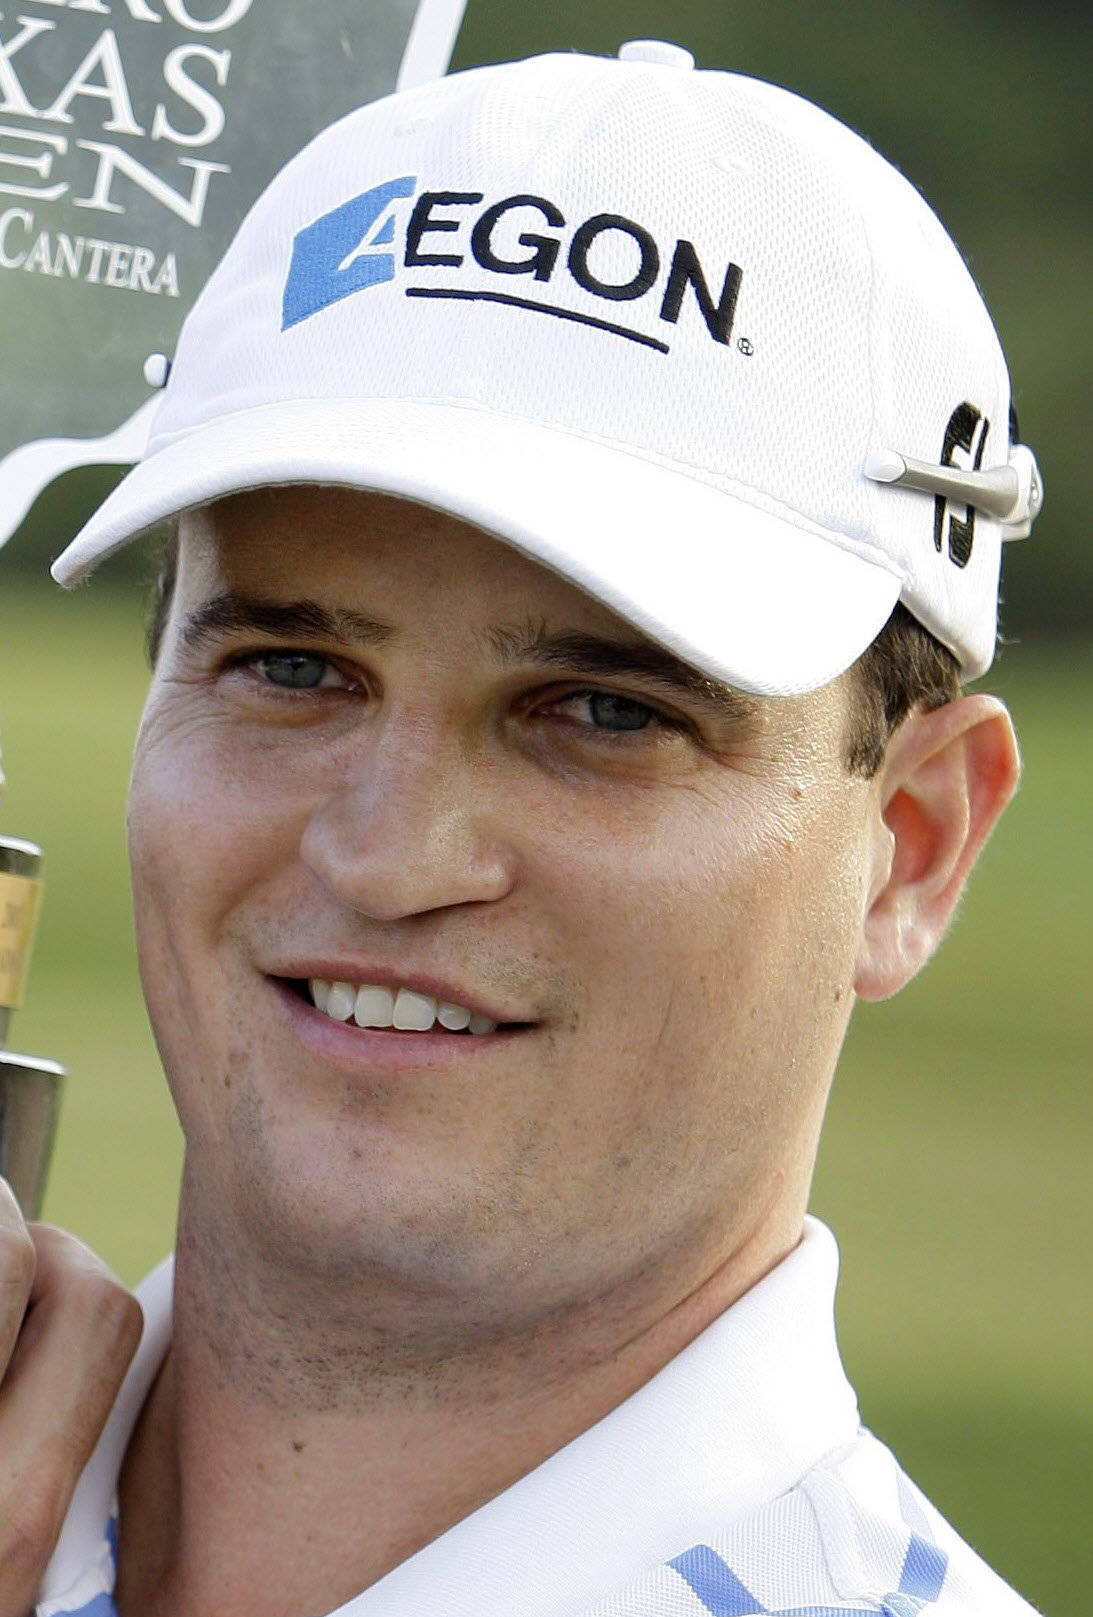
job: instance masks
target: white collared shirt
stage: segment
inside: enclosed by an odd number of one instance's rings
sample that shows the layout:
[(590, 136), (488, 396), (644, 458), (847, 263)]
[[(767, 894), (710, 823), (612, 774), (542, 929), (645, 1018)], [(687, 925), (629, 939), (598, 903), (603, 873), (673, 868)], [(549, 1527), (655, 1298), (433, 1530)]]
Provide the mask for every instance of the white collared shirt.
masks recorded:
[[(808, 1617), (880, 1612), (886, 1617), (1034, 1617), (1033, 1611), (984, 1565), (911, 1485), (887, 1449), (860, 1427), (856, 1401), (838, 1356), (832, 1316), (838, 1260), (834, 1238), (810, 1217), (801, 1245), (622, 1404), (529, 1473), (337, 1610), (335, 1617), (626, 1617), (731, 1617), (788, 1613)], [(83, 1474), (41, 1589), (36, 1617), (114, 1617), (117, 1480), (128, 1441), (170, 1338), (172, 1265), (168, 1259), (137, 1291), (146, 1317), (142, 1342), (98, 1447)]]

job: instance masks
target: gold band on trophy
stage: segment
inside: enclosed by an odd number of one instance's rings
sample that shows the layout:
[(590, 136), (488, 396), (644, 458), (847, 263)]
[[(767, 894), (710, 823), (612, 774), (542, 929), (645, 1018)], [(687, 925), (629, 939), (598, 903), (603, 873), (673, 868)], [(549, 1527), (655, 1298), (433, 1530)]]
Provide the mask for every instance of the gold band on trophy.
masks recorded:
[(17, 845), (9, 838), (5, 844), (0, 844), (0, 1009), (13, 1010), (21, 1005), (40, 903), (42, 884), (36, 876), (12, 873), (4, 856), (23, 849), (34, 851), (31, 844)]
[(55, 1062), (13, 1053), (4, 1048), (12, 1011), (20, 1006), (41, 896), (41, 852), (35, 845), (17, 838), (0, 837), (0, 1174), (8, 1180), (26, 1216), (35, 1218), (40, 1210), (59, 1108), (63, 1071)]

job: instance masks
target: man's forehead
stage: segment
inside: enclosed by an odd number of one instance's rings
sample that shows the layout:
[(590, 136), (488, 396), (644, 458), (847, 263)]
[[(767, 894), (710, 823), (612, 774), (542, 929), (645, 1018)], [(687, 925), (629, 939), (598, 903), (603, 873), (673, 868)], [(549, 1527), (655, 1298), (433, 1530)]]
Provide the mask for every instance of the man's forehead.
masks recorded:
[(334, 486), (294, 485), (250, 489), (181, 515), (177, 524), (181, 547), (201, 573), (260, 575), (270, 587), (283, 582), (298, 590), (312, 580), (336, 578), (349, 587), (376, 577), (376, 563), (430, 577), (430, 581), (470, 582), (481, 596), (514, 584), (557, 597), (571, 595), (591, 610), (613, 618), (609, 608), (507, 541), (451, 513), (397, 496)]

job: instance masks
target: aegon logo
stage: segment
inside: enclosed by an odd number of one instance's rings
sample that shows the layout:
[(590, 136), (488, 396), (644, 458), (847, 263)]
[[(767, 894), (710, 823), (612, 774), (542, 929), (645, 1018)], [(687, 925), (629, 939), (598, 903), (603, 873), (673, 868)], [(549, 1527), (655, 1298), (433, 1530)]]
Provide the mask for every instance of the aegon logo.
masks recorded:
[[(550, 283), (561, 265), (579, 287), (596, 299), (617, 304), (643, 299), (661, 283), (657, 316), (662, 323), (676, 325), (689, 292), (713, 341), (729, 344), (742, 272), (738, 264), (728, 263), (716, 298), (693, 243), (682, 238), (675, 241), (664, 273), (664, 256), (650, 231), (617, 213), (598, 213), (571, 230), (559, 206), (532, 193), (508, 196), (472, 214), (486, 198), (479, 192), (427, 191), (417, 197), (406, 226), (402, 266), (459, 269), (471, 258), (482, 270), (504, 277), (529, 276), (537, 283)], [(404, 175), (372, 188), (315, 221), (297, 234), (284, 291), (282, 329), (288, 329), (345, 297), (396, 278), (396, 204), (416, 193), (417, 177)], [(405, 296), (496, 302), (585, 324), (668, 354), (670, 348), (663, 339), (598, 316), (507, 292), (431, 284), (405, 287)], [(627, 237), (634, 271), (623, 281), (604, 280), (591, 267), (597, 242)], [(520, 256), (504, 256), (498, 244), (502, 222), (515, 213), (524, 217), (510, 222), (541, 227), (523, 229), (517, 237)]]

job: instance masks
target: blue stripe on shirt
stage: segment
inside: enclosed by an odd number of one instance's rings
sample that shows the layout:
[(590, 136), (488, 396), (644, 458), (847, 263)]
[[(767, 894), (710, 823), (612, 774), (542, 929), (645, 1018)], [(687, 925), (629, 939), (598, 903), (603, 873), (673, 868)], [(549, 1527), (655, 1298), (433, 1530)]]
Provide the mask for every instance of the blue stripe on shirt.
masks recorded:
[[(856, 1612), (866, 1617), (877, 1608), (812, 1606), (772, 1612), (751, 1593), (727, 1563), (708, 1545), (701, 1543), (668, 1563), (685, 1581), (712, 1617), (853, 1617)], [(898, 1589), (883, 1598), (882, 1609), (889, 1617), (915, 1617), (940, 1596), (948, 1566), (948, 1557), (938, 1546), (918, 1532), (912, 1531), (903, 1563)]]
[(929, 1542), (917, 1533), (912, 1532), (905, 1558), (898, 1588), (898, 1592), (919, 1598), (929, 1602), (937, 1599), (941, 1591), (947, 1569), (947, 1556), (934, 1544)]
[(714, 1617), (765, 1617), (766, 1609), (746, 1588), (722, 1559), (707, 1545), (699, 1544), (668, 1563), (688, 1584), (696, 1596)]
[(111, 1595), (107, 1593), (101, 1593), (93, 1597), (91, 1601), (77, 1608), (72, 1608), (64, 1612), (57, 1613), (57, 1617), (119, 1617)]

